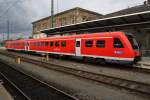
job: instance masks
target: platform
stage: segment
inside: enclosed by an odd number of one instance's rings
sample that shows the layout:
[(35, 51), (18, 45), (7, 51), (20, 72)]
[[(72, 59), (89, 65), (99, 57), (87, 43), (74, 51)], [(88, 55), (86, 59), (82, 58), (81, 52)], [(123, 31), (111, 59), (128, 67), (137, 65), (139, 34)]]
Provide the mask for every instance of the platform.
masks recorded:
[(142, 57), (142, 60), (138, 62), (138, 64), (140, 67), (150, 69), (150, 57)]
[(4, 87), (3, 88), (2, 81), (0, 79), (0, 100), (14, 100)]
[(0, 47), (1, 50), (6, 50), (6, 48), (4, 47)]

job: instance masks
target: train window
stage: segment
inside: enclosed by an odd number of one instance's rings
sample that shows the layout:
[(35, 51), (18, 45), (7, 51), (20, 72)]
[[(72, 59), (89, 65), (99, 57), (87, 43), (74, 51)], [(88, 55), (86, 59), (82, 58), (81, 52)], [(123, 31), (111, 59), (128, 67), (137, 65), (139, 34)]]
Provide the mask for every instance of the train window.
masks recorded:
[(45, 46), (48, 46), (50, 44), (47, 42), (45, 42)]
[(97, 41), (96, 42), (96, 47), (100, 48), (104, 48), (105, 46), (105, 40), (99, 40)]
[(66, 47), (66, 41), (62, 41), (61, 44), (62, 47)]
[(55, 42), (55, 45), (56, 47), (59, 46), (59, 42), (57, 42), (59, 41)]
[(45, 42), (42, 42), (41, 46), (45, 46)]
[(92, 47), (93, 45), (93, 40), (88, 40), (85, 42), (85, 46), (88, 47)]
[(126, 35), (134, 50), (135, 49), (139, 49), (139, 47), (138, 43), (132, 35)]
[(38, 46), (40, 46), (40, 42), (38, 42)]
[(50, 42), (50, 46), (53, 46), (53, 42)]
[(76, 47), (80, 47), (80, 41), (76, 41)]
[(114, 48), (124, 48), (123, 44), (122, 43), (120, 40), (121, 39), (115, 38), (114, 39), (114, 44), (113, 42)]
[(34, 46), (36, 46), (36, 42), (34, 42)]

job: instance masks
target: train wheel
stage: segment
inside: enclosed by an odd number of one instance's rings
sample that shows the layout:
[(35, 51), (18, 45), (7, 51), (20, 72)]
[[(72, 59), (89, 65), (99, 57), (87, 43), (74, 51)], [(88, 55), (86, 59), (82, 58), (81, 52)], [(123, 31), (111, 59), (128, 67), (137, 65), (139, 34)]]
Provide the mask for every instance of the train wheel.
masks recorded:
[(107, 64), (106, 63), (106, 60), (102, 58), (96, 58), (95, 62), (96, 60), (96, 63), (103, 65)]
[(88, 58), (87, 57), (83, 57), (83, 62), (86, 62), (84, 63), (88, 62)]

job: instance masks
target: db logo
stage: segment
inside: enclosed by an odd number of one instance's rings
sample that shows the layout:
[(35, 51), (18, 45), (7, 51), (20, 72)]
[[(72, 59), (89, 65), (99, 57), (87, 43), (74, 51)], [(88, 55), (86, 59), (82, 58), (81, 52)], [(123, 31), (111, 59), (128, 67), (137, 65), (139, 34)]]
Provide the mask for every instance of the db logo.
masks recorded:
[(117, 50), (116, 52), (115, 50), (115, 54), (120, 54), (118, 55), (125, 53), (121, 50)]

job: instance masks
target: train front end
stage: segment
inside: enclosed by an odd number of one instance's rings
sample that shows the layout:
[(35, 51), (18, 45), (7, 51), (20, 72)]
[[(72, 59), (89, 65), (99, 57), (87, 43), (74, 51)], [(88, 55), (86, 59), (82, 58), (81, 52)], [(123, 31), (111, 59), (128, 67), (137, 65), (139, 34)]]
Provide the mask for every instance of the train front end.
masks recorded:
[(126, 34), (127, 37), (133, 49), (134, 55), (134, 63), (135, 63), (141, 60), (141, 52), (140, 45), (136, 40), (132, 34)]

